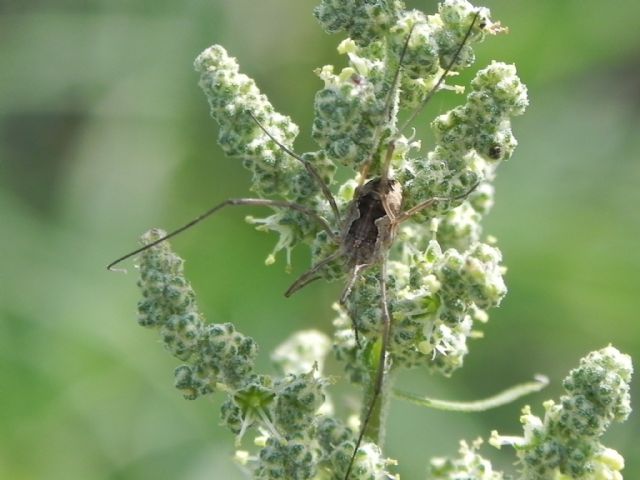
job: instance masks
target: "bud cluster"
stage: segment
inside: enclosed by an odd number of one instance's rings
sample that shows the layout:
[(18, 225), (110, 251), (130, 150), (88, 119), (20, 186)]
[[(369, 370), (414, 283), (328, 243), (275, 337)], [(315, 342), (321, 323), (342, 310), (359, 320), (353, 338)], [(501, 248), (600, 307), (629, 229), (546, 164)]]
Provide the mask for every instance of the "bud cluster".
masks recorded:
[(251, 117), (255, 116), (268, 131), (283, 144), (290, 148), (300, 129), (287, 117), (276, 112), (266, 96), (262, 94), (251, 78), (239, 72), (239, 68), (235, 59), (229, 56), (224, 48), (216, 44), (203, 51), (195, 60), (194, 67), (201, 74), (200, 85), (208, 99), (211, 115), (220, 126), (218, 141), (226, 154), (233, 158), (238, 158), (253, 172), (252, 189), (257, 193), (263, 195), (281, 195), (287, 197), (290, 193), (291, 183), (287, 180), (303, 171), (303, 166), (290, 157), (263, 132)]
[[(164, 346), (175, 356), (188, 363), (177, 368), (175, 372), (175, 385), (187, 398), (193, 399), (213, 391), (215, 387), (235, 388), (243, 384), (244, 379), (252, 374), (257, 345), (252, 339), (237, 332), (232, 324), (207, 324), (198, 309), (192, 287), (184, 277), (183, 260), (172, 252), (166, 241), (143, 252), (139, 258), (140, 278), (138, 283), (144, 297), (138, 304), (138, 321), (142, 326), (158, 329)], [(142, 237), (143, 244), (148, 244), (164, 236), (165, 232), (154, 228)]]
[[(314, 206), (321, 210), (326, 207), (322, 199), (317, 197), (319, 188), (302, 163), (288, 154), (257, 124), (256, 120), (281, 144), (290, 149), (300, 129), (289, 118), (275, 111), (265, 95), (261, 93), (253, 80), (240, 72), (236, 59), (229, 56), (223, 47), (215, 45), (203, 51), (195, 60), (194, 67), (200, 74), (200, 85), (208, 100), (211, 115), (219, 125), (218, 143), (228, 156), (242, 160), (244, 166), (253, 173), (251, 189), (260, 196), (276, 196), (296, 203)], [(257, 224), (259, 229), (275, 231), (281, 237), (267, 263), (273, 263), (273, 255), (284, 248), (289, 256), (292, 247), (307, 237), (311, 240), (316, 233), (315, 224), (306, 216), (296, 211), (285, 210), (263, 219), (248, 218), (249, 223)], [(324, 152), (311, 152), (304, 155), (305, 160), (314, 165), (326, 183), (331, 182), (335, 167), (326, 158)]]
[[(207, 324), (198, 309), (192, 287), (184, 277), (183, 260), (172, 252), (166, 241), (143, 252), (139, 259), (140, 279), (138, 283), (144, 295), (138, 306), (140, 325), (158, 330), (164, 347), (185, 363), (175, 369), (175, 385), (188, 400), (220, 390), (228, 397), (221, 407), (221, 420), (236, 436), (238, 446), (249, 429), (257, 428), (257, 435), (254, 442), (258, 449), (257, 456), (238, 455), (258, 479), (313, 479), (322, 470), (329, 468), (337, 472), (346, 471), (355, 440), (355, 432), (327, 414), (332, 410), (325, 391), (327, 381), (321, 377), (321, 367), (331, 344), (325, 335), (315, 331), (299, 332), (277, 348), (272, 358), (282, 375), (277, 377), (255, 373), (254, 368), (257, 346), (254, 340), (241, 334), (230, 324)], [(366, 444), (362, 447), (373, 455), (362, 455), (355, 464), (353, 478), (375, 478), (383, 473), (387, 462), (374, 444)], [(142, 240), (146, 245), (163, 236), (163, 231), (154, 229), (144, 235)]]
[[(496, 168), (501, 161), (510, 158), (517, 143), (512, 133), (510, 117), (522, 114), (528, 104), (526, 87), (519, 80), (514, 66), (493, 61), (488, 67), (479, 71), (471, 83), (472, 90), (468, 95), (466, 103), (439, 116), (432, 123), (437, 145), (425, 158), (409, 158), (400, 166), (398, 175), (404, 186), (406, 206), (410, 207), (432, 197), (454, 197), (463, 195), (479, 183), (493, 180)], [(471, 205), (481, 213), (486, 213), (487, 202), (491, 202), (492, 188), (485, 182), (483, 188), (470, 196)], [(425, 211), (423, 217), (432, 216), (435, 212), (448, 214), (452, 207), (462, 204), (460, 200), (438, 202), (436, 208)], [(479, 202), (474, 201), (474, 196), (482, 196)]]
[[(500, 250), (488, 244), (475, 243), (463, 252), (450, 248), (443, 252), (438, 242), (432, 239), (425, 251), (417, 253), (411, 258), (411, 262), (389, 262), (388, 270), (390, 287), (389, 305), (393, 320), (392, 338), (390, 348), (394, 367), (410, 367), (423, 366), (447, 376), (460, 367), (467, 352), (467, 340), (470, 336), (475, 322), (486, 322), (488, 317), (486, 310), (497, 306), (506, 293)], [(346, 312), (339, 309), (339, 315), (335, 322), (339, 329), (336, 335), (336, 347), (339, 358), (349, 359), (346, 366), (353, 380), (359, 383), (368, 381), (366, 362), (357, 360), (360, 350), (369, 351), (356, 345), (348, 312), (358, 312), (353, 318), (367, 342), (375, 342), (378, 336), (381, 311), (378, 271), (368, 272), (348, 300)]]
[(620, 352), (611, 345), (598, 351), (592, 352), (580, 361), (579, 367), (571, 371), (562, 383), (567, 394), (561, 397), (559, 403), (548, 401), (544, 403), (545, 415), (543, 419), (532, 414), (530, 407), (525, 407), (521, 420), (524, 430), (524, 437), (502, 436), (493, 431), (491, 442), (494, 446), (512, 445), (515, 449), (519, 460), (522, 480), (553, 480), (560, 474), (576, 480), (622, 480), (621, 470), (624, 466), (624, 460), (620, 454), (600, 443), (600, 438), (614, 421), (623, 423), (631, 412), (630, 399), (630, 383), (633, 369), (630, 357)]
[[(357, 169), (364, 163), (384, 154), (381, 141), (398, 134), (396, 127), (398, 101), (403, 108), (416, 108), (425, 99), (447, 67), (456, 72), (469, 66), (474, 62), (472, 44), (482, 41), (487, 33), (496, 34), (502, 30), (490, 20), (489, 10), (485, 8), (475, 9), (467, 0), (446, 0), (440, 5), (439, 14), (428, 17), (416, 10), (405, 10), (400, 1), (356, 2), (325, 1), (316, 10), (316, 15), (329, 33), (345, 29), (351, 36), (338, 47), (339, 53), (349, 55), (349, 66), (334, 74), (334, 66), (326, 66), (316, 71), (326, 86), (316, 94), (313, 137), (332, 161)], [(401, 89), (390, 92), (398, 68), (402, 69)], [(361, 28), (359, 21), (366, 21), (369, 28)], [(466, 36), (473, 21), (475, 28)], [(454, 58), (462, 44), (462, 49), (453, 63)]]

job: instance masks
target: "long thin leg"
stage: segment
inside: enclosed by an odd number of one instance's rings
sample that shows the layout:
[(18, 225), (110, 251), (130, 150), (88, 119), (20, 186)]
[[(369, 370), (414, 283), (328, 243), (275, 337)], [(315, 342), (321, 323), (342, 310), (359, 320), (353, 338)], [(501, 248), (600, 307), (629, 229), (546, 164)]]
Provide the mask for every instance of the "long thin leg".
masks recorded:
[[(381, 173), (381, 183), (386, 184), (389, 179), (389, 173), (391, 162), (395, 148), (395, 141), (391, 141), (387, 146), (387, 149), (384, 162)], [(390, 211), (388, 205), (384, 205), (387, 215)], [(386, 204), (386, 195), (382, 202)]]
[(405, 122), (399, 130), (400, 133), (405, 130), (421, 112), (433, 96), (438, 90), (440, 86), (455, 64), (458, 59), (460, 54), (471, 34), (473, 28), (478, 18), (480, 12), (478, 10), (474, 16), (470, 25), (463, 38), (463, 39), (450, 61), (434, 86), (427, 94), (424, 99)]
[(393, 91), (397, 87), (399, 79), (400, 71), (405, 56), (407, 51), (409, 42), (414, 29), (416, 25), (412, 25), (408, 33), (402, 48), (400, 56), (398, 62), (398, 66), (394, 74), (394, 77), (391, 86), (391, 88), (387, 96), (385, 103), (385, 110), (387, 113), (387, 121), (391, 121), (391, 104), (393, 96)]
[(289, 297), (299, 290), (303, 288), (310, 283), (320, 278), (319, 272), (323, 267), (342, 256), (342, 252), (338, 250), (317, 263), (295, 280), (293, 284), (289, 287), (285, 293), (285, 297)]
[[(470, 36), (479, 15), (479, 10), (474, 16), (471, 23), (455, 53), (432, 89), (427, 94), (421, 104), (416, 108), (398, 131), (398, 135), (406, 129), (423, 109), (437, 91), (453, 67)], [(391, 98), (399, 78), (400, 69), (404, 58), (413, 29), (412, 27), (405, 41), (391, 87), (385, 102), (385, 108), (390, 116)], [(372, 159), (369, 159), (364, 165), (361, 171), (360, 187), (364, 183), (367, 174), (369, 170)], [(387, 175), (391, 158), (388, 153), (382, 171), (383, 178)], [(379, 127), (375, 135), (379, 135)]]
[(380, 284), (381, 290), (382, 325), (381, 338), (381, 347), (380, 356), (374, 386), (371, 397), (370, 402), (363, 420), (359, 434), (344, 479), (348, 480), (359, 448), (361, 444), (382, 390), (387, 368), (387, 350), (390, 338), (391, 326), (391, 318), (388, 308), (386, 284), (387, 268), (387, 262), (386, 257), (382, 259)]
[(362, 270), (370, 266), (369, 264), (364, 264), (362, 265), (357, 265), (351, 269), (350, 273), (349, 273), (347, 282), (341, 294), (339, 302), (342, 307), (346, 310), (350, 317), (355, 336), (356, 343), (359, 349), (360, 347), (359, 332), (357, 324), (355, 320), (357, 313), (352, 311), (347, 308), (346, 301), (352, 290)]
[(107, 267), (108, 270), (112, 270), (114, 266), (129, 258), (142, 252), (184, 231), (195, 225), (223, 208), (229, 206), (241, 206), (243, 205), (287, 208), (298, 211), (307, 215), (315, 221), (333, 238), (337, 240), (337, 236), (333, 231), (327, 221), (312, 210), (302, 205), (290, 202), (266, 199), (246, 198), (230, 199), (216, 205), (181, 227), (169, 233), (163, 237), (153, 242), (135, 250), (111, 262)]
[[(412, 26), (404, 42), (399, 59), (397, 68), (385, 101), (385, 107), (387, 121), (390, 121), (391, 113), (391, 105), (393, 96), (399, 80), (400, 70), (408, 48), (408, 44), (410, 40), (414, 27)], [(376, 145), (375, 150), (371, 152), (371, 156), (364, 164), (360, 172), (359, 186), (363, 185), (367, 178), (370, 167), (373, 160), (373, 155), (377, 149), (381, 128), (379, 125), (374, 133), (374, 137), (377, 140), (373, 143)]]
[(361, 265), (357, 265), (351, 269), (348, 280), (341, 294), (340, 299), (340, 304), (344, 305), (348, 296), (349, 296), (357, 279), (360, 272), (364, 269), (370, 266), (369, 264), (365, 264)]
[(433, 197), (426, 200), (416, 205), (400, 215), (395, 219), (396, 224), (404, 222), (417, 213), (431, 206), (435, 203), (439, 201), (449, 201), (463, 199), (467, 197), (478, 187), (479, 183), (475, 183), (467, 192), (456, 196), (450, 197)]
[(333, 212), (337, 222), (340, 223), (340, 214), (334, 197), (328, 187), (322, 179), (314, 166), (283, 144), (270, 133), (255, 116), (252, 112), (247, 112), (262, 131), (288, 155), (302, 163), (307, 171), (314, 179), (320, 188), (325, 198), (328, 202)]

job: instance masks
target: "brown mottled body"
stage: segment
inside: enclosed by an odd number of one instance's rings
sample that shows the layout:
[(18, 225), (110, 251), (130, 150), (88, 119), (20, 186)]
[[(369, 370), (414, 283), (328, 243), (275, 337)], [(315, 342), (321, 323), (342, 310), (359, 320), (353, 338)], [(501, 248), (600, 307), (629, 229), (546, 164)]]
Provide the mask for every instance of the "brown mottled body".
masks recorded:
[(357, 188), (346, 219), (342, 248), (347, 259), (347, 263), (351, 268), (378, 263), (391, 245), (395, 236), (397, 224), (394, 220), (401, 211), (402, 195), (402, 186), (394, 180), (388, 180), (383, 182), (381, 178), (374, 178), (362, 186)]
[(320, 271), (333, 261), (343, 259), (349, 270), (348, 280), (340, 298), (340, 303), (344, 305), (347, 297), (353, 287), (359, 272), (373, 265), (381, 263), (386, 253), (394, 240), (399, 222), (397, 217), (402, 215), (401, 209), (402, 199), (402, 186), (395, 180), (376, 177), (356, 189), (353, 199), (348, 207), (347, 215), (343, 223), (341, 234), (336, 237), (339, 247), (335, 252), (319, 262), (297, 279), (285, 293), (287, 297), (320, 277)]

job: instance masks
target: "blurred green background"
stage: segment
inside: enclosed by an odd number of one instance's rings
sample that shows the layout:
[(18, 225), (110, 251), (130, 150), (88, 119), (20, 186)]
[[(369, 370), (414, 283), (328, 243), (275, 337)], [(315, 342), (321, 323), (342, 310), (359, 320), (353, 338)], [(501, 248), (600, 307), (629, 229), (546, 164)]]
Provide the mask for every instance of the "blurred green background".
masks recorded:
[[(0, 479), (52, 479), (243, 478), (231, 460), (233, 435), (217, 425), (219, 399), (185, 402), (172, 385), (172, 369), (179, 363), (163, 351), (155, 334), (136, 326), (136, 272), (124, 275), (105, 272), (106, 263), (136, 246), (138, 235), (151, 226), (175, 227), (221, 199), (247, 195), (248, 174), (239, 163), (225, 158), (215, 143), (217, 132), (191, 66), (194, 57), (213, 42), (224, 45), (282, 113), (290, 114), (302, 129), (296, 150), (313, 150), (310, 134), (313, 94), (321, 85), (311, 70), (326, 63), (340, 63), (334, 47), (342, 37), (325, 36), (310, 14), (317, 1), (129, 0), (0, 0), (0, 376)], [(398, 382), (415, 392), (459, 400), (479, 398), (540, 372), (549, 375), (553, 384), (541, 394), (491, 412), (467, 415), (426, 410), (395, 401), (390, 414), (387, 455), (399, 459), (402, 479), (424, 478), (426, 457), (454, 453), (459, 438), (487, 437), (491, 429), (519, 434), (518, 411), (527, 402), (540, 414), (542, 400), (561, 394), (560, 379), (588, 352), (611, 343), (640, 361), (640, 324), (638, 317), (640, 206), (640, 3), (635, 0), (613, 2), (557, 1), (516, 2), (506, 0), (485, 2), (512, 33), (488, 40), (478, 48), (478, 69), (493, 59), (515, 62), (530, 94), (531, 105), (525, 116), (514, 120), (514, 131), (521, 145), (499, 173), (496, 206), (485, 225), (504, 252), (509, 293), (501, 308), (492, 312), (484, 340), (474, 341), (464, 369), (447, 381), (418, 370), (401, 375)], [(174, 241), (210, 322), (230, 321), (260, 342), (262, 369), (269, 370), (267, 353), (294, 330), (314, 327), (330, 333), (331, 306), (341, 286), (315, 284), (286, 302), (281, 294), (295, 276), (285, 273), (282, 260), (270, 268), (262, 265), (276, 238), (255, 231), (242, 220), (249, 210), (227, 211)], [(636, 412), (626, 424), (613, 426), (603, 442), (626, 456), (626, 479), (640, 479), (640, 423)], [(419, 133), (428, 140), (427, 121), (462, 99), (446, 93), (435, 98), (419, 119)], [(334, 401), (343, 413), (355, 404), (356, 390), (335, 390)], [(512, 452), (485, 449), (500, 467), (511, 468)], [(306, 251), (294, 254), (294, 275), (308, 264)], [(407, 2), (433, 13), (435, 1)], [(633, 389), (637, 406), (640, 389)]]

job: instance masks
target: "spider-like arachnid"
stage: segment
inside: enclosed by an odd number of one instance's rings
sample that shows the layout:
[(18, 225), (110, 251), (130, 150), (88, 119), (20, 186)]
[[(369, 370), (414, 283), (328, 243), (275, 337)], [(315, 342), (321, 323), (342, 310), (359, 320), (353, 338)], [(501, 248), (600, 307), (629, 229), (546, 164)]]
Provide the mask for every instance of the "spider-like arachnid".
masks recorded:
[[(438, 214), (459, 206), (476, 188), (483, 179), (478, 175), (469, 175), (459, 180), (454, 191), (447, 195), (438, 195), (421, 198), (412, 195), (412, 202), (408, 207), (403, 196), (403, 182), (392, 175), (398, 143), (412, 143), (401, 134), (436, 92), (440, 90), (447, 76), (467, 65), (461, 64), (460, 57), (470, 39), (479, 40), (487, 30), (494, 33), (500, 30), (497, 24), (491, 24), (486, 9), (470, 9), (458, 22), (465, 25), (462, 35), (448, 52), (435, 52), (436, 64), (430, 66), (432, 81), (427, 89), (422, 82), (420, 93), (406, 91), (416, 78), (413, 72), (407, 72), (408, 82), (403, 82), (406, 56), (414, 55), (412, 42), (414, 36), (424, 35), (422, 17), (411, 17), (411, 11), (404, 23), (405, 31), (396, 32), (396, 44), (388, 40), (387, 65), (395, 65), (394, 71), (386, 73), (373, 94), (376, 99), (378, 124), (369, 125), (369, 151), (357, 165), (356, 185), (350, 201), (337, 201), (322, 173), (313, 162), (314, 155), (297, 155), (280, 137), (280, 132), (272, 130), (273, 125), (264, 123), (264, 113), (248, 109), (232, 112), (246, 128), (248, 119), (279, 149), (304, 168), (303, 173), (312, 193), (319, 192), (322, 200), (306, 200), (303, 194), (296, 197), (297, 201), (256, 198), (229, 199), (213, 207), (178, 229), (112, 262), (107, 268), (111, 269), (117, 264), (182, 232), (228, 206), (264, 206), (273, 208), (278, 212), (294, 212), (311, 224), (304, 227), (317, 241), (317, 250), (325, 254), (290, 286), (284, 295), (289, 296), (319, 278), (338, 276), (347, 277), (339, 302), (350, 315), (354, 331), (355, 349), (368, 348), (373, 359), (373, 350), (379, 350), (375, 371), (372, 375), (369, 399), (363, 411), (360, 429), (344, 477), (349, 478), (359, 448), (367, 432), (373, 413), (376, 408), (391, 361), (389, 347), (393, 323), (387, 293), (387, 267), (388, 255), (400, 226), (439, 203), (447, 204)], [(380, 312), (379, 331), (367, 333), (368, 347), (360, 343), (359, 326), (362, 322), (357, 309), (350, 300), (365, 272), (375, 272), (379, 286), (378, 295)], [(487, 134), (488, 140), (472, 146), (486, 157), (497, 160), (507, 156), (506, 150), (512, 149), (511, 137), (502, 137), (494, 131)], [(402, 95), (409, 96), (413, 93), (419, 99), (404, 103), (413, 106), (413, 112), (401, 128), (397, 124), (397, 113)], [(367, 75), (360, 73), (355, 65), (348, 81), (359, 87), (368, 82)], [(324, 157), (334, 157), (341, 150), (334, 145), (331, 154), (323, 153)], [(271, 194), (278, 189), (270, 188), (258, 193)], [(278, 179), (271, 178), (271, 183), (277, 185)]]

